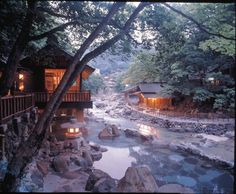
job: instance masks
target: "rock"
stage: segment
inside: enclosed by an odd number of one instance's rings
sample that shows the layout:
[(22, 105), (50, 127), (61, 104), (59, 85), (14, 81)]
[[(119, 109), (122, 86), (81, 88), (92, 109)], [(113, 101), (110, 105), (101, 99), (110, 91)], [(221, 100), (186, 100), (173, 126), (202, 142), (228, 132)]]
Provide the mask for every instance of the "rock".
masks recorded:
[(141, 139), (144, 141), (148, 141), (149, 142), (153, 141), (153, 136), (151, 135), (140, 135)]
[(88, 150), (82, 150), (82, 157), (87, 161), (88, 165), (88, 166), (92, 166), (93, 164), (93, 160), (91, 154)]
[(158, 192), (163, 193), (193, 193), (195, 192), (191, 189), (178, 184), (168, 184), (164, 185), (163, 184), (160, 188), (159, 186)]
[(141, 167), (129, 167), (126, 171), (125, 176), (121, 179), (119, 180), (117, 189), (119, 193), (120, 192), (156, 192), (158, 188), (158, 187), (155, 180), (150, 171), (149, 168), (143, 166)]
[(78, 150), (78, 142), (75, 140), (65, 140), (63, 145), (64, 149), (73, 149)]
[(108, 150), (108, 149), (103, 147), (100, 147), (100, 151), (103, 152), (109, 151)]
[(102, 152), (100, 151), (96, 152), (91, 152), (91, 156), (93, 160), (93, 161), (97, 161), (101, 159), (102, 157)]
[(93, 150), (98, 151), (100, 150), (100, 145), (96, 144), (90, 144), (90, 146)]
[(105, 177), (107, 178), (102, 178), (98, 180), (95, 184), (93, 189), (92, 192), (116, 192), (116, 185), (115, 180), (109, 177)]
[(212, 182), (219, 184), (219, 186), (223, 188), (229, 188), (227, 189), (232, 188), (233, 188), (234, 183), (234, 179), (233, 176), (232, 176), (227, 173), (225, 173), (213, 179)]
[(117, 137), (118, 136), (120, 135), (120, 131), (116, 125), (111, 125), (112, 132), (113, 136)]
[(136, 131), (128, 129), (127, 129), (123, 132), (125, 132), (125, 136), (128, 137), (140, 137), (140, 134)]
[(117, 137), (120, 135), (120, 131), (117, 126), (113, 124), (114, 125), (109, 125), (104, 128), (99, 134), (98, 137), (102, 139)]
[(226, 137), (230, 138), (234, 138), (235, 136), (235, 131), (228, 131), (223, 135)]
[(75, 179), (80, 176), (79, 172), (75, 171), (66, 171), (68, 172), (64, 172), (62, 176), (63, 178), (70, 179)]
[(52, 165), (55, 171), (59, 172), (63, 172), (67, 171), (69, 167), (69, 163), (67, 158), (64, 156), (57, 156), (53, 158)]
[(100, 102), (97, 102), (93, 104), (98, 108), (103, 108), (107, 106), (105, 103)]
[(100, 179), (103, 178), (111, 178), (108, 174), (98, 169), (94, 169), (94, 170), (90, 175), (86, 184), (85, 190), (88, 191), (92, 191), (96, 182)]
[(103, 129), (98, 135), (99, 138), (102, 139), (108, 139), (113, 138), (112, 132), (110, 131), (109, 130), (107, 127)]
[(87, 160), (81, 156), (76, 156), (70, 159), (77, 165), (85, 169), (87, 169), (89, 165), (88, 164)]
[(48, 162), (44, 161), (37, 161), (36, 166), (37, 164), (37, 167), (44, 176), (48, 174), (49, 164)]

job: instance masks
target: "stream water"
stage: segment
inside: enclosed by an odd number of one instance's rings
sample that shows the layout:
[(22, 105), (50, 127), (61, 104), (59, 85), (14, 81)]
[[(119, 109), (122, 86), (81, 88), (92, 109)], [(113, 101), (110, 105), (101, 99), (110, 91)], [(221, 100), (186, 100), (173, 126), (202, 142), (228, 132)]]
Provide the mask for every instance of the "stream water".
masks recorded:
[(152, 144), (146, 144), (139, 139), (135, 138), (129, 138), (124, 135), (124, 133), (114, 139), (107, 139), (103, 140), (98, 138), (98, 133), (105, 127), (105, 123), (115, 124), (122, 129), (126, 129), (126, 128), (138, 130), (142, 133), (142, 132), (153, 135), (157, 141), (168, 142), (179, 142), (185, 139), (187, 139), (193, 142), (196, 138), (190, 133), (175, 133), (163, 128), (156, 128), (142, 121), (132, 121), (128, 119), (119, 117), (118, 118), (114, 118), (104, 113), (105, 112), (94, 107), (93, 114), (97, 116), (87, 119), (86, 127), (89, 133), (83, 137), (91, 143), (95, 143), (107, 148), (108, 152), (103, 152), (102, 158), (98, 161), (94, 161), (94, 167), (108, 173), (112, 177), (116, 179), (121, 179), (125, 174), (126, 169), (131, 166), (145, 165), (149, 167), (159, 186), (164, 184), (173, 183), (180, 184), (191, 188), (197, 193), (233, 193), (234, 178), (231, 172), (223, 167), (212, 163), (208, 160), (199, 157), (182, 151), (173, 151), (166, 147), (153, 146)]
[[(103, 156), (101, 160), (94, 162), (94, 167), (102, 170), (106, 172), (114, 178), (118, 179), (122, 178), (125, 174), (126, 169), (130, 166), (147, 165), (156, 179), (159, 186), (160, 185), (171, 183), (177, 183), (191, 188), (198, 193), (233, 193), (233, 187), (234, 179), (232, 174), (227, 170), (215, 165), (208, 161), (184, 152), (174, 152), (166, 148), (154, 147), (150, 145), (146, 145), (138, 139), (128, 138), (123, 135), (112, 140), (102, 140), (97, 137), (98, 133), (105, 126), (98, 122), (91, 122), (88, 126), (88, 134), (85, 138), (91, 142), (96, 143), (108, 149), (108, 151), (103, 153)], [(162, 138), (162, 135), (167, 135), (160, 129), (156, 129), (159, 138)]]

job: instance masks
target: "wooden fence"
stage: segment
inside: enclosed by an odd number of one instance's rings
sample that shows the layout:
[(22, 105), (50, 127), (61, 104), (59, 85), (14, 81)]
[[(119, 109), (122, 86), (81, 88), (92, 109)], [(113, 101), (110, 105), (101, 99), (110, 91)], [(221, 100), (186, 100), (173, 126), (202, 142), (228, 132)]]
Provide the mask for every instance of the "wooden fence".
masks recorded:
[[(71, 93), (73, 92), (68, 92), (64, 95), (63, 100), (63, 102), (87, 102), (91, 101), (91, 96), (89, 91), (85, 91), (87, 92), (77, 92)], [(35, 95), (35, 102), (48, 102), (52, 94), (53, 93), (43, 92), (36, 92), (34, 93)]]
[(14, 116), (16, 116), (22, 113), (27, 111), (33, 107), (34, 107), (35, 103), (34, 98), (34, 94), (25, 94), (21, 95), (16, 95), (0, 97), (0, 123), (2, 123), (6, 120), (10, 119)]
[(172, 111), (164, 110), (160, 110), (152, 109), (142, 106), (136, 106), (129, 104), (130, 107), (133, 108), (138, 111), (144, 112), (153, 116), (162, 117), (162, 116), (166, 117), (170, 117), (184, 119), (191, 119), (200, 120), (206, 119), (222, 121), (230, 120), (231, 117), (232, 119), (232, 116), (224, 114), (214, 113), (207, 113), (189, 112), (177, 112), (173, 110)]

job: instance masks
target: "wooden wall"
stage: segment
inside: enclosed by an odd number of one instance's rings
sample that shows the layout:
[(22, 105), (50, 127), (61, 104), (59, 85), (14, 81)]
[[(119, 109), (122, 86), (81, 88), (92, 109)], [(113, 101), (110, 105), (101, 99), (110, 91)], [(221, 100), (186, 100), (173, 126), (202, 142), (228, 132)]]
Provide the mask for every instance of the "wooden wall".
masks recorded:
[(141, 94), (140, 96), (140, 103), (142, 103), (146, 105), (147, 107), (155, 109), (161, 109), (159, 110), (166, 109), (167, 109), (172, 106), (172, 98), (144, 98)]

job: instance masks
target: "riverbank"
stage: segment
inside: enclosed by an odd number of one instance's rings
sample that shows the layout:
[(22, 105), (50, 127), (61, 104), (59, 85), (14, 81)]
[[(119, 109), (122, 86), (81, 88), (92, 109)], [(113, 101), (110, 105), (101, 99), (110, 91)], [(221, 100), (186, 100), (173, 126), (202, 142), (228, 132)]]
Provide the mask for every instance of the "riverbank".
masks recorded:
[[(44, 143), (37, 157), (26, 169), (21, 184), (19, 191), (50, 192), (85, 192), (109, 187), (112, 193), (118, 188), (118, 183), (124, 178), (129, 167), (134, 167), (147, 166), (153, 176), (159, 189), (168, 187), (167, 191), (172, 192), (176, 192), (176, 188), (180, 189), (179, 191), (190, 189), (195, 192), (204, 191), (212, 192), (217, 186), (221, 189), (232, 189), (233, 176), (225, 169), (226, 167), (198, 156), (198, 155), (181, 150), (178, 146), (185, 136), (192, 142), (200, 138), (189, 134), (172, 132), (165, 129), (159, 128), (155, 129), (157, 133), (154, 133), (154, 128), (149, 128), (153, 136), (153, 141), (147, 141), (134, 136), (127, 136), (124, 129), (129, 126), (130, 130), (140, 132), (137, 121), (133, 121), (127, 122), (127, 120), (117, 119), (109, 120), (109, 116), (101, 118), (89, 114), (86, 118), (86, 122), (87, 134), (74, 140), (62, 139), (58, 133), (58, 140), (52, 136)], [(98, 135), (109, 123), (114, 124), (119, 127), (120, 133), (118, 137), (111, 139), (99, 139)], [(65, 123), (59, 125), (55, 125), (55, 130), (62, 134), (65, 133), (59, 126), (63, 127)], [(88, 155), (95, 155), (96, 160), (92, 157), (86, 157), (81, 154), (82, 150), (87, 150)], [(99, 181), (94, 188), (94, 181), (92, 185), (87, 186), (92, 178), (97, 177), (95, 182)], [(131, 174), (136, 174), (135, 170), (131, 170)], [(106, 179), (99, 179), (105, 175)], [(221, 144), (224, 139), (219, 139)], [(143, 123), (143, 126), (148, 126)], [(98, 152), (102, 150), (105, 152)], [(223, 180), (227, 180), (227, 183)]]

